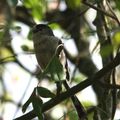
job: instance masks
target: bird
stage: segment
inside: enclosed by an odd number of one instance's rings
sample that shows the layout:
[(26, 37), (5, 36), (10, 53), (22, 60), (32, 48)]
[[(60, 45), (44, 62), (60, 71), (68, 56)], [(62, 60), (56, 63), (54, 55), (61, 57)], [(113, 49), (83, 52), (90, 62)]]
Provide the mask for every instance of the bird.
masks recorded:
[[(63, 79), (63, 84), (66, 89), (67, 90), (71, 89), (70, 88), (67, 82), (70, 79), (68, 67), (67, 60), (66, 56), (64, 51), (64, 46), (61, 40), (55, 36), (52, 30), (48, 25), (44, 24), (38, 24), (34, 26), (32, 30), (33, 34), (33, 40), (35, 52), (36, 57), (39, 65), (43, 72), (51, 60), (52, 58), (56, 53), (57, 51), (58, 55), (57, 57), (58, 57), (60, 62), (64, 69), (64, 71), (66, 75), (66, 79), (64, 81)], [(76, 96), (75, 95), (71, 97), (71, 99), (76, 110), (79, 117), (79, 119), (87, 118), (86, 117), (86, 112), (83, 106)], [(61, 50), (59, 51), (58, 47), (62, 45), (63, 47), (63, 49), (59, 49)], [(59, 94), (59, 89), (57, 93)]]
[[(33, 40), (35, 53), (37, 60), (38, 63), (42, 71), (45, 70), (45, 69), (49, 63), (53, 56), (56, 52), (58, 47), (61, 45), (63, 46), (63, 44), (61, 40), (55, 36), (51, 28), (48, 26), (44, 24), (37, 24), (39, 25), (35, 25), (32, 30), (33, 32)], [(58, 57), (64, 69), (65, 75), (67, 80), (69, 81), (69, 75), (68, 68), (67, 59), (65, 54), (64, 49), (62, 49), (59, 54)]]

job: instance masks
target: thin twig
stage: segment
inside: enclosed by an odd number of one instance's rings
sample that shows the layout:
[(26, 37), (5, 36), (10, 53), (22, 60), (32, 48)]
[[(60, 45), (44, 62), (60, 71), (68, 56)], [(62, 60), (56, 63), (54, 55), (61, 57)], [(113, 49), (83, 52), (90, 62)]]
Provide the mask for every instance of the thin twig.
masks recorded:
[(108, 13), (100, 8), (93, 5), (83, 0), (82, 1), (82, 3), (90, 7), (91, 8), (95, 9), (96, 11), (100, 11), (101, 12), (107, 16), (109, 16), (110, 17), (118, 22), (118, 21), (115, 16), (112, 15)]
[(106, 1), (108, 7), (110, 11), (116, 19), (117, 22), (120, 27), (120, 22), (118, 18), (114, 12), (113, 11), (111, 7), (112, 6), (110, 6), (108, 1)]
[(16, 57), (20, 55), (27, 54), (35, 54), (33, 52), (29, 52), (23, 53), (24, 52), (20, 53), (15, 53), (17, 54), (14, 53), (13, 55), (5, 57), (5, 58), (0, 59), (0, 64), (7, 63), (5, 62), (11, 61), (15, 61), (13, 60), (8, 60), (10, 59), (14, 59), (14, 57)]

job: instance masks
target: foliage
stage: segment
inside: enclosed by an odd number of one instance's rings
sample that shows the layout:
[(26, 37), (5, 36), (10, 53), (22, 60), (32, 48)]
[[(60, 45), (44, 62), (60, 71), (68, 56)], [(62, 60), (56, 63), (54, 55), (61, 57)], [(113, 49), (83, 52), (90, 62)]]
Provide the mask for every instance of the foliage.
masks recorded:
[[(116, 96), (119, 96), (117, 89), (120, 89), (119, 75), (116, 73), (119, 73), (119, 66), (116, 70), (115, 68), (119, 63), (120, 29), (120, 24), (119, 20), (120, 4), (119, 0), (105, 0), (107, 1), (99, 0), (93, 0), (89, 1), (85, 0), (1, 0), (0, 7), (0, 89), (1, 111), (5, 111), (1, 114), (0, 118), (2, 118), (6, 112), (5, 107), (6, 103), (11, 103), (17, 106), (18, 109), (22, 109), (23, 113), (30, 109), (31, 110), (30, 104), (32, 103), (32, 107), (33, 111), (21, 116), (20, 118), (15, 118), (16, 120), (19, 119), (32, 119), (37, 116), (39, 120), (49, 117), (49, 118), (54, 119), (54, 116), (52, 116), (51, 111), (45, 112), (58, 104), (64, 108), (63, 113), (64, 118), (71, 120), (81, 118), (84, 120), (89, 119), (97, 120), (99, 118), (105, 120), (114, 119), (114, 118), (119, 100)], [(40, 70), (32, 60), (33, 55), (34, 51), (32, 40), (32, 27), (38, 23), (48, 23), (51, 28), (59, 32), (63, 35), (60, 39), (64, 38), (62, 43), (65, 43), (64, 48), (67, 58), (70, 64), (69, 65), (71, 80), (66, 82), (60, 80), (65, 80), (65, 71), (56, 54), (52, 58), (44, 71), (40, 72), (38, 71)], [(77, 102), (75, 97), (76, 92), (80, 91), (79, 92), (92, 84), (92, 86), (97, 98), (97, 105), (93, 107), (93, 103), (89, 105), (94, 109), (89, 109), (87, 105), (82, 106), (81, 100), (81, 96)], [(15, 101), (13, 96), (9, 93), (9, 83), (14, 84), (10, 88), (14, 88), (13, 92), (16, 92), (22, 96), (19, 102)], [(30, 97), (29, 96), (24, 104), (24, 97), (27, 96), (27, 92), (30, 85), (30, 82), (35, 83), (34, 79), (37, 79), (37, 86), (32, 86), (32, 93), (29, 93)], [(58, 81), (62, 83), (60, 87), (61, 91), (59, 94), (55, 94), (59, 87), (52, 88), (49, 86), (55, 86)], [(102, 59), (93, 62), (92, 55), (93, 57), (95, 53)], [(21, 92), (24, 88), (23, 87), (26, 83), (26, 78), (27, 80), (30, 75), (30, 81), (27, 86), (23, 93)], [(92, 44), (92, 39), (93, 37), (95, 45), (93, 47), (93, 51), (89, 50), (89, 48)], [(73, 105), (76, 101), (78, 105), (74, 108), (69, 99), (67, 99), (71, 97)], [(22, 87), (17, 87), (16, 83), (21, 84), (17, 81), (22, 81)], [(102, 71), (95, 64), (102, 64)], [(90, 15), (95, 16), (93, 19), (89, 18)], [(73, 53), (74, 49), (76, 49), (77, 53)], [(75, 86), (70, 88), (69, 86), (70, 84)], [(23, 58), (23, 55), (30, 57)], [(6, 74), (9, 70), (10, 75)], [(46, 103), (43, 99), (48, 100)], [(91, 8), (95, 10), (91, 12)], [(68, 43), (72, 41), (72, 45)], [(73, 108), (73, 112), (69, 112)], [(54, 36), (59, 36), (59, 33)], [(74, 42), (74, 48), (72, 47)], [(69, 46), (69, 50), (66, 46)], [(44, 86), (45, 83), (48, 86)], [(88, 100), (87, 103), (91, 103)], [(103, 115), (104, 112), (107, 115)], [(29, 62), (30, 59), (32, 62)], [(8, 69), (10, 65), (10, 69)], [(66, 100), (66, 102), (62, 101)]]

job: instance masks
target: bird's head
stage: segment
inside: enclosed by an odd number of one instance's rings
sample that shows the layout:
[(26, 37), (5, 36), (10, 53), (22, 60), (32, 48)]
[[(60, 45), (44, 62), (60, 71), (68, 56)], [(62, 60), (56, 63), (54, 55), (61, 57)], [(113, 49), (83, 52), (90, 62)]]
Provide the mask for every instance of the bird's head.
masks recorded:
[(37, 24), (39, 25), (35, 25), (32, 30), (33, 34), (39, 33), (41, 35), (45, 35), (54, 36), (53, 32), (50, 27), (44, 24)]

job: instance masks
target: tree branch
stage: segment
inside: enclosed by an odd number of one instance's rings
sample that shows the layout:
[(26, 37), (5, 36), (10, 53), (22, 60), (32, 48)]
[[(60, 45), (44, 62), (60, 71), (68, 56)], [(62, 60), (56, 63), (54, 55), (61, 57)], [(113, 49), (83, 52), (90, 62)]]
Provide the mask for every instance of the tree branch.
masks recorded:
[(119, 23), (118, 18), (117, 20), (116, 16), (114, 16), (108, 13), (100, 8), (93, 5), (89, 3), (85, 0), (82, 0), (82, 3), (97, 11), (99, 11), (103, 13), (105, 15), (117, 21), (117, 23)]
[[(45, 112), (58, 104), (68, 98), (72, 96), (78, 92), (84, 89), (89, 86), (89, 85), (94, 84), (101, 78), (106, 74), (109, 72), (118, 65), (120, 64), (120, 53), (118, 53), (116, 57), (108, 64), (99, 71), (94, 75), (91, 77), (80, 83), (73, 87), (69, 89), (69, 91), (64, 92), (61, 94), (52, 99), (47, 102), (43, 104), (42, 112)], [(28, 113), (22, 116), (15, 119), (13, 120), (24, 120), (22, 119), (26, 120), (29, 120), (35, 117), (36, 117), (36, 115), (34, 111), (33, 110)]]

